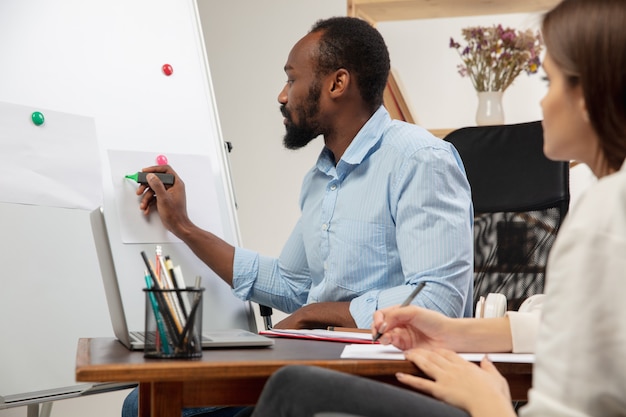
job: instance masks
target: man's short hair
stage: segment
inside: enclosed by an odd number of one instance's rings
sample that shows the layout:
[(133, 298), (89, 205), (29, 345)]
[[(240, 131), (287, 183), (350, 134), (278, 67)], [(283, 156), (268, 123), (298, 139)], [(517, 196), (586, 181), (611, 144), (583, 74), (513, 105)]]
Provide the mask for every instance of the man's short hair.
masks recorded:
[(361, 19), (349, 17), (334, 17), (327, 19), (319, 20), (313, 26), (310, 32), (321, 32), (317, 73), (324, 76), (343, 67), (356, 77), (356, 82), (363, 100), (374, 110), (383, 104), (383, 95), (388, 79), (390, 68), (390, 62), (388, 50), (383, 38), (377, 29)]

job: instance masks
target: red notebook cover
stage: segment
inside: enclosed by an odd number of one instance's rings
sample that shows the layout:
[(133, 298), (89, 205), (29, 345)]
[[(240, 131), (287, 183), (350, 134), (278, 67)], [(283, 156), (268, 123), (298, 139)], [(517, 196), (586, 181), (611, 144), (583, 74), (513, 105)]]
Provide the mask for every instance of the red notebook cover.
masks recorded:
[(275, 329), (271, 330), (258, 331), (260, 335), (268, 336), (292, 338), (314, 340), (346, 343), (359, 344), (371, 344), (373, 343), (371, 334), (363, 332), (337, 331), (318, 329)]

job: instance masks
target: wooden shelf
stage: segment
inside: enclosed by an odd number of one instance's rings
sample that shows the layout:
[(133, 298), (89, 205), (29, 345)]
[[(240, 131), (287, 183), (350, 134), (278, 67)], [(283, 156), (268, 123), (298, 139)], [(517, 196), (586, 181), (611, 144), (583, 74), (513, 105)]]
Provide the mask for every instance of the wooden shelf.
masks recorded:
[(451, 128), (445, 128), (443, 129), (428, 129), (430, 132), (431, 133), (435, 136), (442, 139), (450, 133), (457, 129)]
[(520, 1), (504, 0), (347, 0), (349, 16), (359, 17), (372, 23), (387, 21), (468, 16), (499, 14), (543, 12), (558, 4), (561, 0), (524, 0)]

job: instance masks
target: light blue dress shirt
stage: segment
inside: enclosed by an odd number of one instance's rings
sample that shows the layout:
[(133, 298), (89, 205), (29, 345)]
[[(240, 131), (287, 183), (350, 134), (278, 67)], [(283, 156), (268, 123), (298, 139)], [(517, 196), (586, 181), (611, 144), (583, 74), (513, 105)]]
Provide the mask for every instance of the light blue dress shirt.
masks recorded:
[(426, 286), (412, 303), (455, 317), (472, 316), (473, 278), (473, 212), (470, 189), (460, 157), (451, 144), (435, 137), (419, 126), (391, 119), (385, 108), (381, 107), (361, 129), (336, 165), (330, 151), (324, 147), (316, 164), (304, 178), (300, 200), (301, 216), (277, 260), (239, 247), (235, 251), (233, 284), (235, 294), (245, 300), (251, 300), (289, 313), (309, 303), (335, 301), (350, 301), (350, 311), (358, 327), (370, 328), (374, 310), (402, 303), (417, 283), (425, 282)]

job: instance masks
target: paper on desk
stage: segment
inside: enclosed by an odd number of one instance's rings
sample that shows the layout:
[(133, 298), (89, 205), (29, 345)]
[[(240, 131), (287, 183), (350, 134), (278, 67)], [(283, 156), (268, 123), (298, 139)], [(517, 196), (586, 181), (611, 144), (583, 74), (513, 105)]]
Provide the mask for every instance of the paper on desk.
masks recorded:
[[(391, 345), (369, 344), (352, 344), (345, 347), (340, 358), (349, 359), (377, 359), (400, 360), (405, 360), (404, 355), (402, 351)], [(535, 355), (533, 354), (497, 353), (460, 353), (460, 356), (469, 361), (479, 362), (486, 354), (492, 362), (511, 363), (534, 363)]]
[(357, 345), (353, 344), (344, 347), (341, 358), (348, 359), (378, 359), (401, 360), (405, 359), (402, 351), (392, 345), (371, 344), (369, 345)]

